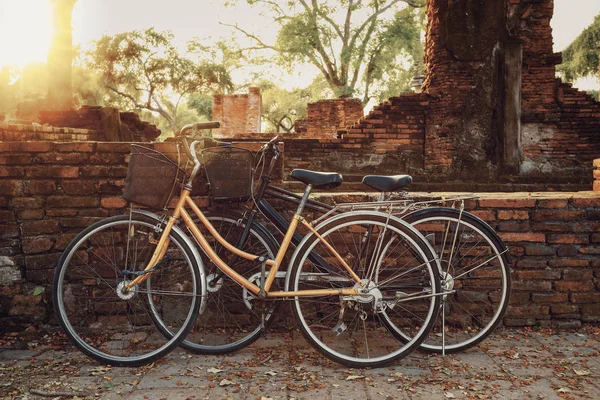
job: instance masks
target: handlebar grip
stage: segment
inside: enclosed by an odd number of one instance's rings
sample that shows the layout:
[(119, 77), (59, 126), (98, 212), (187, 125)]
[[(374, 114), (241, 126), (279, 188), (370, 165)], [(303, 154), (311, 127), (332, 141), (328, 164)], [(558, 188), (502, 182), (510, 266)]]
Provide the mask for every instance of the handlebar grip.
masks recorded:
[(215, 129), (220, 128), (220, 122), (218, 121), (210, 121), (208, 122), (198, 122), (193, 124), (194, 128), (199, 129)]
[(211, 121), (207, 122), (199, 122), (191, 124), (185, 125), (180, 131), (177, 135), (178, 136), (184, 136), (186, 135), (188, 131), (192, 130), (203, 129), (215, 129), (220, 127), (220, 122), (218, 121)]

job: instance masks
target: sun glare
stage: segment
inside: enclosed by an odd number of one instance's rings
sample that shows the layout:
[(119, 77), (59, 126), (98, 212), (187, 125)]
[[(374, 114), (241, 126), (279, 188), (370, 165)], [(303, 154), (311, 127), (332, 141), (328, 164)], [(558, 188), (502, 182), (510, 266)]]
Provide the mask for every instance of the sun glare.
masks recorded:
[(10, 65), (23, 66), (35, 62), (45, 62), (49, 50), (52, 31), (52, 25), (50, 0), (0, 0), (0, 67)]

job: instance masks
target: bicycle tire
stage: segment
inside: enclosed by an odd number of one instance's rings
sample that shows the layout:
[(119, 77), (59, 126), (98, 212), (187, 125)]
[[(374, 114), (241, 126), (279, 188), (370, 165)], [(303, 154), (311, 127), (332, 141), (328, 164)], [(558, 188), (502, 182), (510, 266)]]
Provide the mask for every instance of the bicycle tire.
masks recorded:
[[(440, 303), (440, 283), (435, 258), (422, 235), (408, 224), (383, 213), (371, 212), (348, 212), (325, 221), (316, 228), (319, 235), (309, 234), (299, 246), (293, 256), (286, 288), (293, 291), (304, 289), (350, 287), (355, 282), (337, 259), (321, 242), (325, 239), (352, 268), (369, 290), (364, 296), (326, 296), (311, 298), (297, 296), (292, 299), (292, 308), (300, 329), (307, 341), (326, 357), (334, 361), (351, 367), (364, 368), (382, 367), (409, 355), (424, 340), (435, 321)], [(403, 343), (390, 332), (382, 320), (392, 320), (413, 333), (410, 340)], [(340, 273), (328, 272), (308, 260), (309, 251), (316, 251), (333, 265), (339, 268)], [(380, 258), (381, 245), (393, 235), (397, 238), (397, 246), (394, 252), (389, 251), (386, 258)]]
[[(442, 297), (443, 308), (428, 338), (421, 345), (421, 350), (437, 353), (456, 353), (472, 347), (486, 339), (501, 322), (510, 300), (511, 286), (510, 265), (506, 246), (491, 227), (478, 217), (470, 213), (451, 208), (435, 208), (418, 210), (402, 218), (427, 237), (440, 258), (442, 286), (457, 288), (456, 292)], [(455, 243), (455, 250), (451, 253), (447, 245)], [(462, 271), (471, 271), (461, 278)], [(475, 269), (478, 263), (488, 262)], [(446, 259), (452, 254), (451, 263)], [(403, 333), (399, 338), (406, 340)], [(442, 337), (442, 325), (445, 331)]]
[[(186, 349), (199, 354), (228, 354), (244, 348), (254, 342), (260, 337), (262, 329), (262, 310), (253, 310), (252, 302), (257, 300), (255, 296), (226, 275), (219, 272), (219, 268), (214, 263), (205, 261), (207, 277), (207, 292), (206, 307), (203, 314), (188, 336), (180, 345)], [(242, 215), (230, 212), (206, 211), (205, 215), (224, 239), (235, 245), (246, 226)], [(254, 220), (249, 231), (249, 236), (242, 248), (246, 252), (274, 259), (278, 249), (277, 243), (264, 226)], [(232, 255), (218, 242), (213, 238), (206, 236), (217, 254), (247, 279), (256, 279), (261, 267), (259, 263), (249, 261), (238, 257), (235, 265), (231, 265)], [(264, 330), (274, 321), (279, 301), (269, 301), (265, 303)]]
[(156, 219), (143, 215), (134, 214), (111, 217), (94, 223), (76, 236), (63, 253), (57, 265), (53, 285), (53, 302), (56, 316), (61, 326), (74, 345), (85, 354), (102, 363), (118, 366), (137, 366), (150, 363), (164, 356), (184, 339), (198, 315), (202, 296), (202, 274), (192, 251), (184, 238), (174, 230), (169, 235), (170, 241), (164, 257), (156, 266), (157, 270), (143, 283), (128, 292), (121, 289), (125, 283), (132, 280), (135, 274), (145, 268), (151, 257), (162, 232)]

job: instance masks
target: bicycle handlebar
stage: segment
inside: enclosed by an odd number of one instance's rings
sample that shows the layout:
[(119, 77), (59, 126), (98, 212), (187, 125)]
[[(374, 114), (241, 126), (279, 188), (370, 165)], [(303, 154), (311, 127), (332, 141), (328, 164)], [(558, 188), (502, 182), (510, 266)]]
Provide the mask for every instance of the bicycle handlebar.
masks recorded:
[(198, 122), (190, 124), (184, 126), (177, 135), (178, 136), (184, 136), (189, 132), (187, 131), (202, 129), (216, 129), (220, 127), (220, 122), (218, 121), (210, 121), (206, 122)]

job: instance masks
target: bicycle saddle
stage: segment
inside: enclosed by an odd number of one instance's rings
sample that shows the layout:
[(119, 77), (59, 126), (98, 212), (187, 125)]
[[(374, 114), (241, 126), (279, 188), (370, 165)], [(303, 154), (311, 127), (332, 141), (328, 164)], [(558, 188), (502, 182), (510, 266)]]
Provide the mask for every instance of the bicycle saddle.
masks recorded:
[(332, 172), (318, 172), (300, 169), (294, 169), (290, 176), (295, 179), (308, 185), (309, 184), (313, 185), (315, 188), (327, 186), (331, 188), (339, 186), (343, 181), (343, 177), (341, 174)]
[(368, 175), (363, 178), (362, 183), (370, 187), (382, 192), (391, 192), (399, 190), (407, 186), (412, 183), (412, 177), (409, 175), (396, 175), (390, 176), (372, 175)]

